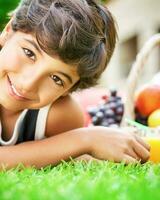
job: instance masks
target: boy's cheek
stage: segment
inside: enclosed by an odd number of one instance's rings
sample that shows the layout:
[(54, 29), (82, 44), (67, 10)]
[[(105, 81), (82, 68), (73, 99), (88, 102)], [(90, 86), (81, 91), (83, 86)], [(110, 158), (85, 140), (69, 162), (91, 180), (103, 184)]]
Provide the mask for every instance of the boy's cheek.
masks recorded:
[(2, 72), (4, 70), (9, 72), (10, 70), (11, 72), (14, 71), (18, 70), (21, 65), (22, 67), (22, 62), (19, 58), (18, 54), (16, 54), (16, 50), (5, 48), (1, 50), (0, 55), (0, 71)]

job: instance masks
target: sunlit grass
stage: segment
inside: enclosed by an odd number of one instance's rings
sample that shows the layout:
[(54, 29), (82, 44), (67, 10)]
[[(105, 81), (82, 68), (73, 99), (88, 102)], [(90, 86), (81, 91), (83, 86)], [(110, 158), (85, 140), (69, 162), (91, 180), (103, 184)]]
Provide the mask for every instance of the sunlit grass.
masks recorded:
[(132, 165), (125, 166), (124, 164), (116, 164), (109, 162), (92, 163), (72, 162), (68, 163), (64, 162), (56, 167), (48, 167), (44, 169), (38, 170), (31, 168), (24, 168), (21, 172), (18, 168), (12, 170), (0, 172), (0, 199), (15, 199), (15, 200), (19, 199), (23, 200), (30, 199), (45, 199), (49, 200), (51, 199), (60, 200), (64, 199), (73, 200), (93, 200), (91, 199), (103, 200), (107, 199), (112, 200), (128, 200), (132, 199), (134, 200), (143, 199), (147, 200), (149, 199), (156, 200), (160, 199), (160, 165), (154, 165), (150, 163), (142, 165), (139, 164), (134, 166)]

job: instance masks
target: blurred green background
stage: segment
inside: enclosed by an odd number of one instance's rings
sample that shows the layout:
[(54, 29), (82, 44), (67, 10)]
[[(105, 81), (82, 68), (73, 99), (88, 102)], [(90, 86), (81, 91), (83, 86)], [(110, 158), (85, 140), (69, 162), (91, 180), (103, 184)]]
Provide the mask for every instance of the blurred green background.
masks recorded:
[(8, 20), (8, 18), (7, 13), (13, 10), (18, 4), (19, 0), (0, 0), (0, 31), (1, 31)]

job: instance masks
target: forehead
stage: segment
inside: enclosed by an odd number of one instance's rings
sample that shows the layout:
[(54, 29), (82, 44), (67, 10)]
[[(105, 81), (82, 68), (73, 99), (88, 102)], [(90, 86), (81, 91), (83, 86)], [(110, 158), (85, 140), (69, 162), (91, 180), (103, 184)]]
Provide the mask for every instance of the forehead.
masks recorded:
[(34, 35), (30, 34), (23, 33), (18, 31), (19, 32), (15, 32), (12, 38), (14, 42), (16, 42), (18, 44), (27, 44), (33, 48), (30, 50), (36, 50), (37, 53), (39, 53), (38, 60), (38, 62), (41, 62), (46, 66), (50, 68), (57, 68), (57, 70), (59, 70), (72, 76), (73, 81), (75, 81), (79, 80), (79, 76), (77, 70), (77, 66), (71, 65), (64, 62), (57, 57), (59, 56), (56, 56), (52, 57), (43, 51), (38, 44), (38, 43)]

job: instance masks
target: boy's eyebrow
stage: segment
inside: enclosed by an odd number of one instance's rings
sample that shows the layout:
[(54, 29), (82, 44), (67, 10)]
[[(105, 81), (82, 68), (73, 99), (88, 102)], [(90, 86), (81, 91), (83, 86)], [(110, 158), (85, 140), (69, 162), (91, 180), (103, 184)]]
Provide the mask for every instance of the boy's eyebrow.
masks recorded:
[(60, 71), (56, 72), (64, 76), (68, 79), (71, 84), (73, 83), (73, 81), (71, 77), (67, 74)]
[(42, 56), (42, 53), (40, 49), (36, 43), (32, 40), (27, 39), (23, 39), (28, 42), (33, 46), (34, 46), (34, 47)]

